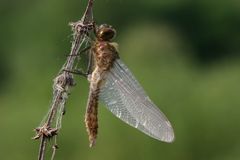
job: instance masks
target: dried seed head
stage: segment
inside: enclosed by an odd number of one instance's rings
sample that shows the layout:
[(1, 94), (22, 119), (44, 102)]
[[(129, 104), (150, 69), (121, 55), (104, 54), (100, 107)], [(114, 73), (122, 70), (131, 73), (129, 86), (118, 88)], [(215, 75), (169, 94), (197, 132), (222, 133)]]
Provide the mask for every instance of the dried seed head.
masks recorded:
[(38, 139), (43, 136), (48, 137), (46, 138), (50, 138), (56, 135), (57, 135), (58, 129), (56, 128), (52, 128), (49, 126), (47, 126), (46, 124), (41, 127), (39, 127), (35, 129), (36, 133), (36, 135), (31, 139)]

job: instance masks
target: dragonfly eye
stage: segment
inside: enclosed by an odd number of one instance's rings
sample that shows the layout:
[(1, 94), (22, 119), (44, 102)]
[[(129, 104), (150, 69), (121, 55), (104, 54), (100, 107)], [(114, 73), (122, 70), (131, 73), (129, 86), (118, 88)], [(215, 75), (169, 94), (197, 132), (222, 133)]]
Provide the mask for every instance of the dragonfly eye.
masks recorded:
[(114, 38), (114, 37), (116, 33), (115, 29), (114, 29), (109, 25), (103, 24), (105, 25), (101, 25), (98, 29), (97, 33), (97, 37), (99, 40), (108, 41), (109, 41)]

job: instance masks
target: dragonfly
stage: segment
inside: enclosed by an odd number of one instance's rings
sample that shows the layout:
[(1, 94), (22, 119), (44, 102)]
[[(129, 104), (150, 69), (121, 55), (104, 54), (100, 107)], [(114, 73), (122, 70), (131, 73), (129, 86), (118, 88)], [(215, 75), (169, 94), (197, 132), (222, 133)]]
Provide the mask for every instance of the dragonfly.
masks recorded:
[(88, 134), (89, 135), (90, 147), (95, 146), (98, 130), (98, 108), (99, 100), (103, 102), (108, 110), (112, 112), (117, 117), (126, 123), (153, 138), (161, 141), (170, 143), (174, 141), (174, 133), (172, 125), (163, 113), (151, 100), (129, 69), (122, 61), (119, 56), (118, 47), (117, 43), (112, 41), (116, 34), (116, 30), (112, 26), (105, 24), (96, 27), (95, 33), (96, 37), (91, 46), (89, 51), (90, 57), (90, 70), (88, 74), (88, 80), (90, 83), (89, 93), (85, 117), (85, 122)]

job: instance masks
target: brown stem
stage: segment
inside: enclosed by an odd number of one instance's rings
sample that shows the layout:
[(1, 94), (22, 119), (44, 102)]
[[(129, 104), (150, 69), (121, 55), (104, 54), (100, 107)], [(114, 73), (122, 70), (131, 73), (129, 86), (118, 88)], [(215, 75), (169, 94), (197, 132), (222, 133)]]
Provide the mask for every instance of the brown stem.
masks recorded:
[(46, 137), (44, 136), (41, 137), (40, 147), (39, 151), (38, 160), (44, 160), (45, 151), (46, 145)]
[[(77, 29), (72, 31), (74, 31), (74, 41), (72, 42), (72, 46), (71, 51), (64, 66), (61, 70), (72, 70), (75, 61), (77, 56), (73, 56), (78, 54), (80, 48), (84, 40), (85, 34), (87, 32), (90, 30), (88, 26), (93, 23), (93, 15), (92, 11), (93, 5), (93, 0), (88, 0), (88, 4), (87, 6), (84, 14), (80, 21), (76, 22), (74, 25), (78, 27)], [(50, 127), (52, 123), (58, 108), (61, 103), (65, 103), (65, 100), (63, 96), (68, 89), (72, 85), (69, 82), (72, 77), (71, 73), (64, 71), (61, 73), (55, 78), (54, 89), (54, 96), (50, 110), (47, 120), (45, 124)], [(47, 144), (47, 138), (43, 133), (41, 136), (40, 148), (39, 149), (38, 160), (44, 160), (46, 144)], [(53, 159), (55, 155), (56, 149), (53, 149), (52, 158)], [(62, 89), (58, 89), (59, 86)], [(87, 29), (86, 31), (86, 27), (87, 25)], [(52, 135), (55, 136), (57, 135)]]

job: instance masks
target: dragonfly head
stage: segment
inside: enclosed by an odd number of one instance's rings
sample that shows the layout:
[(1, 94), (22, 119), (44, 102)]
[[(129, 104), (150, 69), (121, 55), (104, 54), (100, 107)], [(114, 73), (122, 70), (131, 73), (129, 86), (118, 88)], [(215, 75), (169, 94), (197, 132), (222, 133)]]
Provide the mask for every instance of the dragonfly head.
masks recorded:
[(116, 35), (116, 31), (112, 26), (105, 24), (103, 24), (98, 27), (96, 35), (98, 40), (103, 41), (108, 41), (112, 40), (115, 36)]

